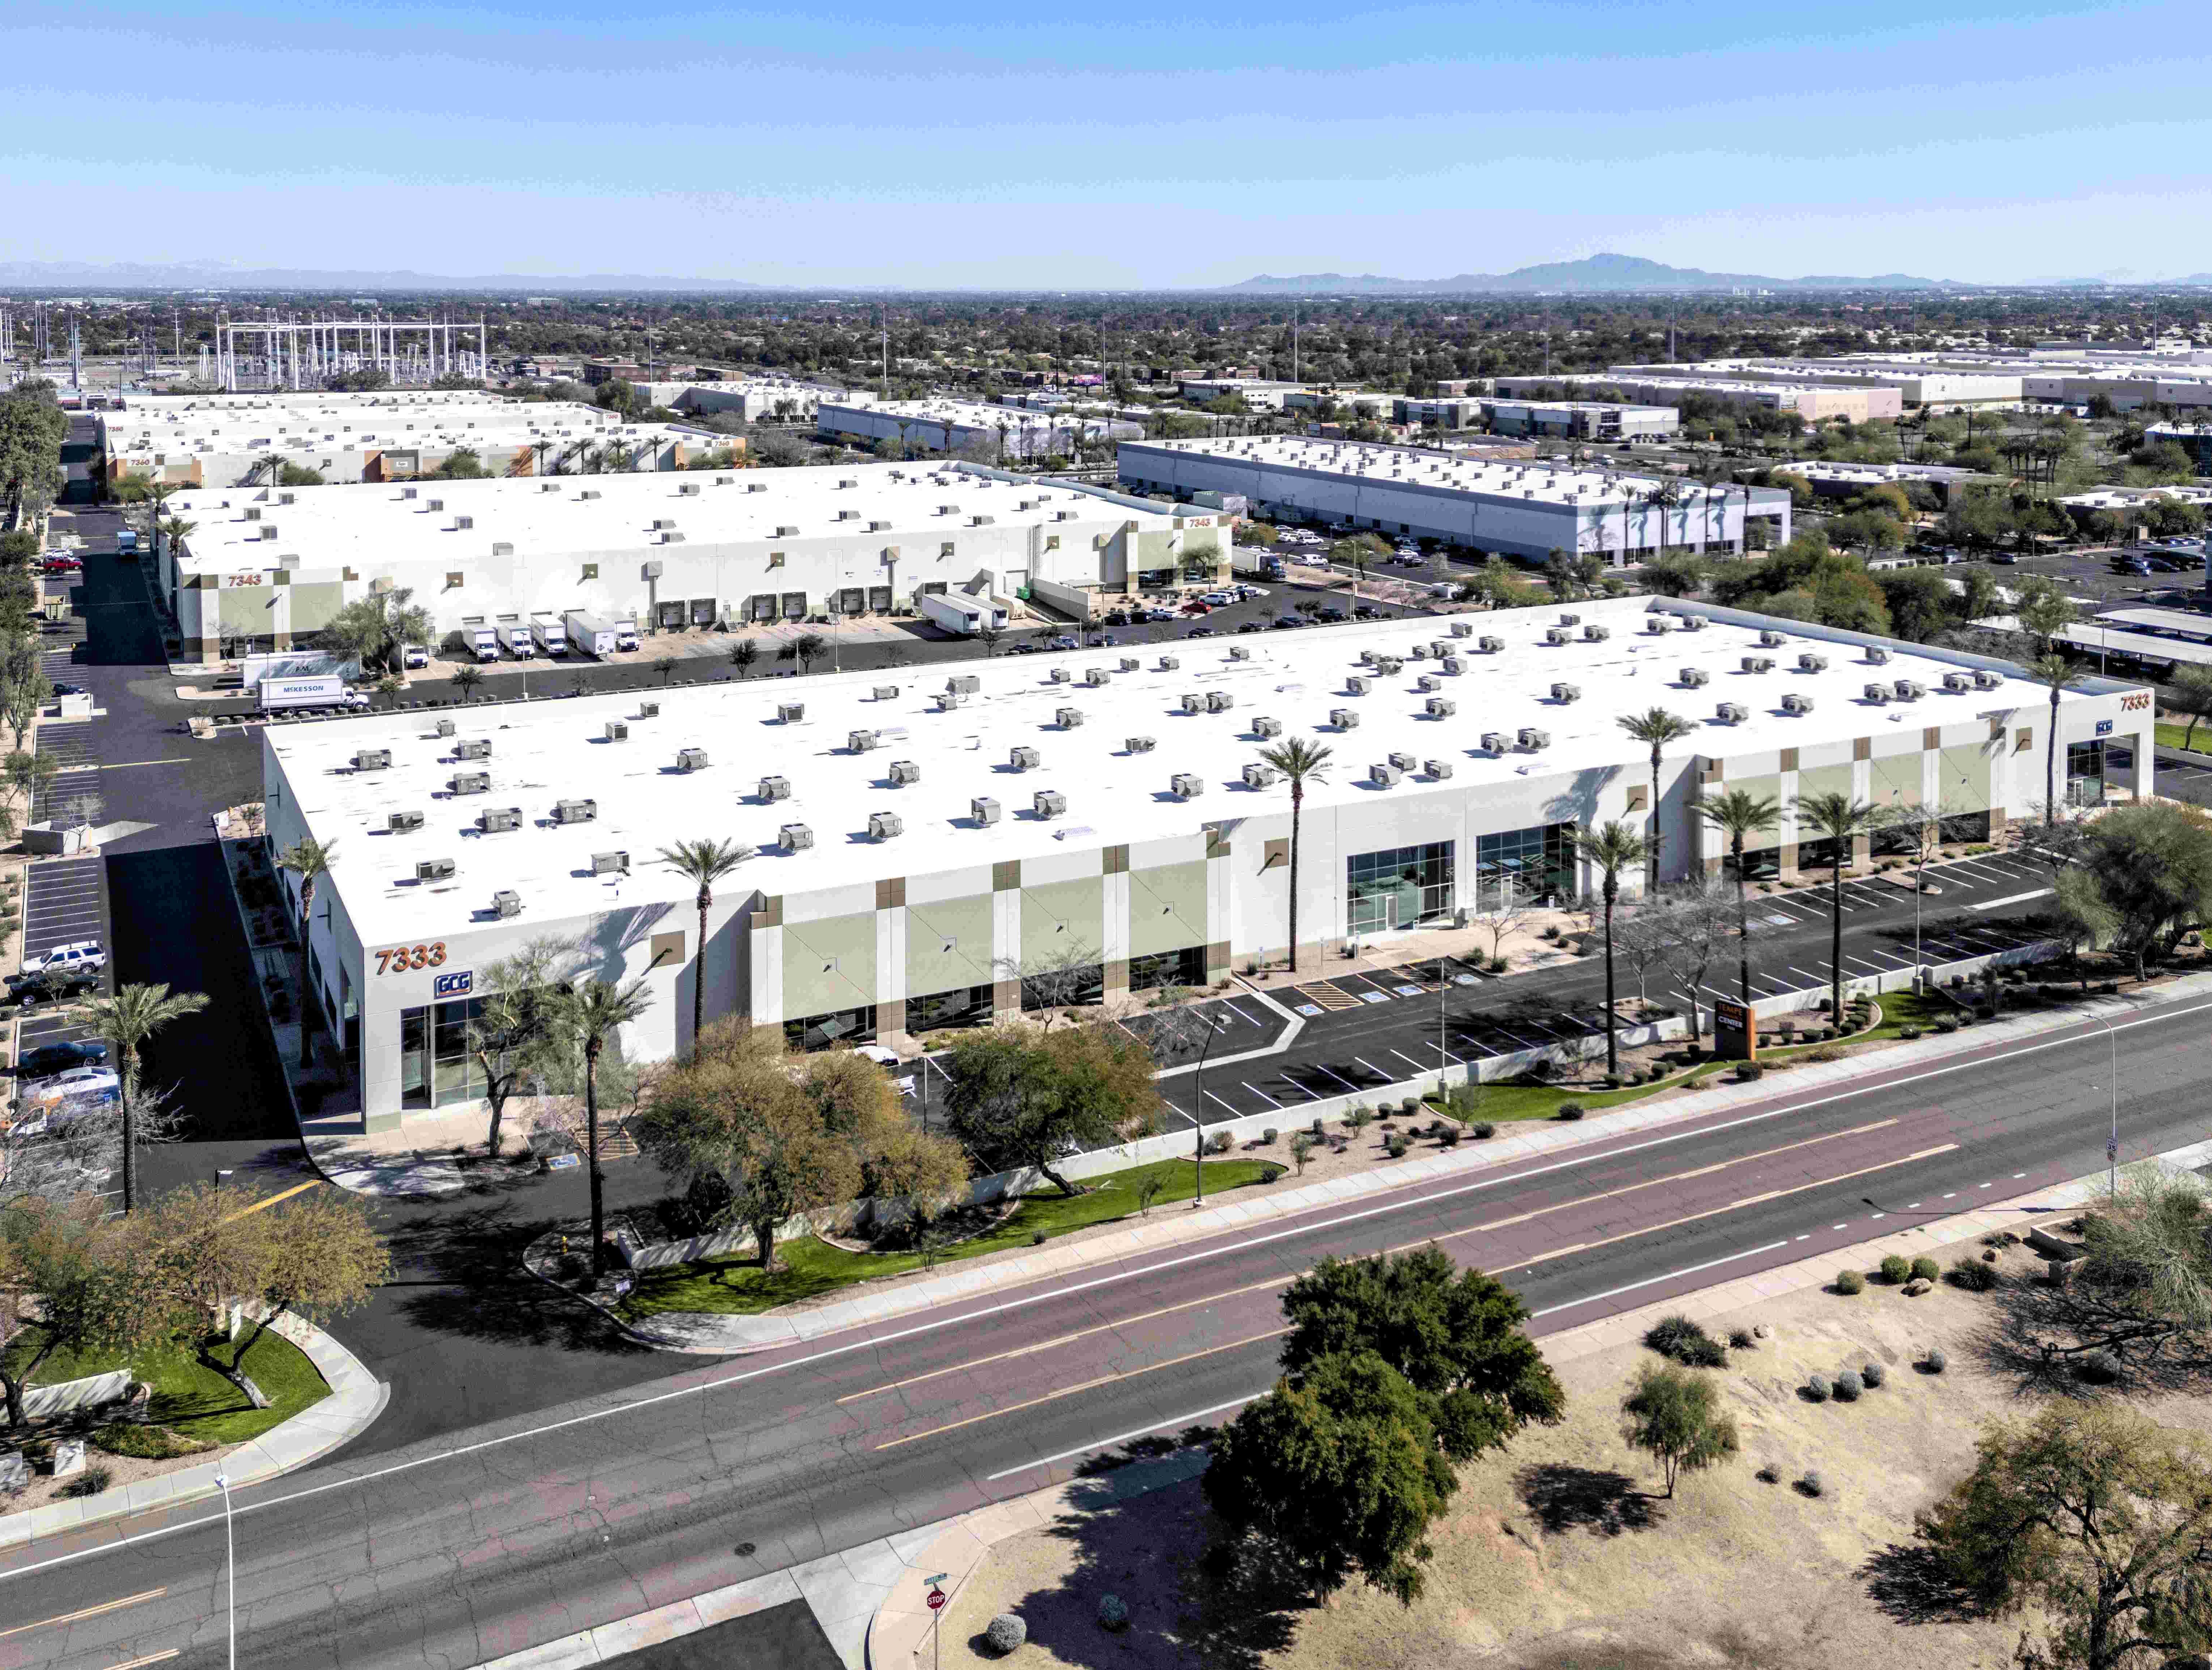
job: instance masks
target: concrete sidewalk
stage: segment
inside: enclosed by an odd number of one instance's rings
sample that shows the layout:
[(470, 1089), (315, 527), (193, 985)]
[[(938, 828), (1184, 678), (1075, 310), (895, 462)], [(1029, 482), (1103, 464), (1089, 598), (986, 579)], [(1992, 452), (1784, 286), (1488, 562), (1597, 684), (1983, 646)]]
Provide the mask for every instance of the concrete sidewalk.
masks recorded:
[(362, 1432), (383, 1411), (390, 1390), (352, 1353), (316, 1325), (288, 1314), (272, 1324), (272, 1330), (301, 1349), (330, 1387), (330, 1394), (317, 1404), (225, 1454), (221, 1459), (133, 1484), (112, 1493), (52, 1503), (0, 1519), (0, 1549), (11, 1548), (107, 1521), (185, 1504), (219, 1494), (215, 1475), (225, 1473), (234, 1490), (296, 1470), (336, 1450)]
[(1265, 1189), (1248, 1187), (1206, 1209), (1163, 1211), (1108, 1235), (1047, 1246), (1017, 1258), (981, 1260), (947, 1273), (872, 1283), (854, 1298), (811, 1308), (744, 1315), (673, 1312), (635, 1324), (606, 1313), (638, 1342), (667, 1350), (724, 1356), (787, 1345), (1060, 1277), (1091, 1275), (1208, 1236), (1273, 1225), (1316, 1209), (1364, 1203), (1419, 1185), (1468, 1179), (1516, 1161), (1560, 1157), (1595, 1143), (1820, 1091), (1846, 1093), (1872, 1073), (1920, 1067), (1940, 1070), (1944, 1060), (1993, 1045), (2026, 1042), (2089, 1020), (2117, 1021), (2212, 994), (2212, 973), (2189, 976), (2149, 990), (1984, 1023), (1838, 1061), (1792, 1067), (1781, 1085), (1771, 1076), (1593, 1115), (1577, 1123), (1531, 1121), (1501, 1126), (1499, 1137), (1322, 1183)]

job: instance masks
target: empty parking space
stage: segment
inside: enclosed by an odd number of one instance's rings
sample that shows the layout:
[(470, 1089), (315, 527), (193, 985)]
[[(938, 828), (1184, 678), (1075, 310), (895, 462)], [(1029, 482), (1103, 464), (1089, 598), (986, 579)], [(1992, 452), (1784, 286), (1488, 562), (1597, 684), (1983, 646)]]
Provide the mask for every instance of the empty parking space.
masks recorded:
[(106, 903), (102, 860), (97, 857), (48, 861), (31, 866), (27, 889), (24, 947), (27, 960), (56, 945), (87, 939), (104, 940)]

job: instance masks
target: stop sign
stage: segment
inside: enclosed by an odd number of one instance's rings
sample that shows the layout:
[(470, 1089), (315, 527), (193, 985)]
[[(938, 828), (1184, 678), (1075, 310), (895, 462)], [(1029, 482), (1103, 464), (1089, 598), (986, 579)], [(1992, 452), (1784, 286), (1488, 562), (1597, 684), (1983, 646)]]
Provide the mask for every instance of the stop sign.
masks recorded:
[(926, 1603), (929, 1609), (934, 1612), (940, 1609), (945, 1605), (946, 1596), (941, 1589), (933, 1589), (927, 1597)]

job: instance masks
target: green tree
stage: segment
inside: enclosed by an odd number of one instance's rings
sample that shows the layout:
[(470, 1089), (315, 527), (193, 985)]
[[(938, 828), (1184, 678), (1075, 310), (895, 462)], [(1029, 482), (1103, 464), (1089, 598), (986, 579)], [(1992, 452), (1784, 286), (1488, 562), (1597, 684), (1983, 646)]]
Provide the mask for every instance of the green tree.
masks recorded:
[(112, 1050), (118, 1080), (121, 1129), (122, 1210), (127, 1216), (137, 1204), (137, 1151), (143, 1142), (139, 1119), (143, 1100), (143, 1047), (154, 1034), (171, 1022), (207, 1009), (210, 999), (197, 992), (173, 992), (166, 984), (134, 984), (120, 986), (112, 995), (89, 999), (82, 1011), (85, 1022)]
[(495, 1161), (501, 1156), (504, 1113), (508, 1100), (526, 1082), (542, 1076), (559, 1056), (567, 984), (560, 971), (575, 950), (571, 943), (547, 936), (532, 941), (518, 952), (479, 966), (474, 977), (477, 1013), (466, 1025), (466, 1046), (480, 1076), (488, 1109), (487, 1155)]
[(606, 1045), (623, 1026), (639, 1018), (650, 1007), (651, 997), (641, 978), (619, 986), (596, 978), (573, 985), (562, 1004), (561, 1023), (582, 1057), (592, 1269), (594, 1278), (603, 1274), (606, 1266), (603, 1172), (600, 1161), (599, 1084), (599, 1064)]
[[(2164, 704), (2170, 710), (2187, 716), (2189, 722), (2181, 747), (2185, 750), (2193, 747), (2194, 732), (2200, 719), (2212, 716), (2212, 667), (2183, 665), (2173, 667), (2163, 696)], [(6, 687), (0, 684), (0, 692)], [(20, 736), (16, 747), (21, 747)]]
[(57, 1351), (65, 1357), (113, 1345), (128, 1338), (141, 1300), (120, 1252), (117, 1235), (92, 1202), (68, 1205), (33, 1200), (15, 1203), (0, 1222), (0, 1288), (9, 1301), (0, 1308), (0, 1384), (10, 1429), (21, 1429), (27, 1423), (23, 1395), (35, 1374)]
[(741, 680), (749, 676), (750, 669), (758, 661), (760, 650), (757, 644), (752, 638), (740, 637), (732, 643), (727, 653), (727, 658), (731, 665), (737, 670)]
[(1294, 977), (1298, 966), (1299, 882), (1303, 804), (1308, 783), (1325, 780), (1331, 768), (1333, 749), (1304, 738), (1293, 737), (1260, 751), (1260, 759), (1283, 775), (1289, 787), (1291, 803), (1291, 826), (1288, 881), (1289, 895), (1289, 968)]
[(2110, 809), (2088, 826), (2079, 862), (2095, 881), (2100, 896), (2117, 920), (2117, 943), (2132, 957), (2138, 978), (2147, 978), (2150, 960), (2170, 954), (2182, 934), (2206, 921), (2212, 911), (2212, 819), (2197, 808), (2156, 801)]
[(2046, 576), (2027, 576), (2016, 585), (2014, 613), (2022, 630), (2041, 640), (2041, 653), (2045, 655), (2057, 653), (2057, 633), (2079, 620), (2077, 606)]
[(1661, 1466), (1665, 1480), (1665, 1497), (1672, 1500), (1680, 1472), (1704, 1471), (1735, 1456), (1740, 1448), (1736, 1422), (1722, 1411), (1715, 1377), (1671, 1364), (1643, 1366), (1622, 1405), (1625, 1441), (1632, 1448), (1650, 1453)]
[(337, 844), (304, 837), (277, 855), (277, 867), (297, 876), (301, 897), (299, 936), (302, 977), (301, 1000), (301, 1065), (307, 1068), (313, 1063), (312, 1026), (314, 997), (307, 971), (311, 962), (310, 939), (313, 900), (319, 880), (329, 872), (336, 859)]
[(1882, 826), (1887, 815), (1885, 810), (1838, 790), (1797, 797), (1793, 803), (1801, 843), (1808, 832), (1831, 843), (1831, 911), (1832, 1018), (1838, 1027), (1843, 1025), (1842, 915), (1844, 869), (1852, 860), (1856, 840)]
[(1701, 590), (1708, 576), (1709, 565), (1704, 558), (1693, 552), (1678, 551), (1671, 553), (1663, 560), (1655, 559), (1645, 564), (1639, 576), (1644, 588), (1654, 594), (1676, 598), (1691, 597)]
[(1125, 1027), (1093, 1025), (1048, 1030), (1024, 1024), (960, 1034), (940, 1057), (946, 1128), (987, 1172), (1032, 1168), (1069, 1197), (1080, 1192), (1056, 1169), (1066, 1154), (1119, 1141), (1156, 1123), (1158, 1102), (1152, 1051)]
[(801, 635), (790, 645), (790, 653), (798, 661), (799, 672), (803, 674), (806, 672), (810, 662), (818, 659), (830, 650), (830, 643), (826, 637), (818, 633), (809, 632)]
[(447, 479), (475, 479), (483, 478), (486, 473), (480, 454), (473, 448), (463, 446), (453, 448), (432, 473), (438, 478)]
[(2057, 820), (2057, 754), (2061, 692), (2081, 681), (2084, 669), (2061, 653), (2047, 652), (2030, 661), (2026, 669), (2031, 679), (2045, 686), (2049, 691), (2049, 714), (2046, 739), (2046, 788), (2044, 822), (2049, 826)]
[(367, 675), (401, 671), (405, 644), (428, 643), (432, 631), (428, 610), (411, 603), (412, 589), (404, 588), (365, 597), (341, 607), (317, 637), (317, 646), (344, 659), (357, 661)]
[(703, 1036), (704, 956), (708, 936), (708, 917), (713, 901), (713, 884), (733, 871), (750, 854), (750, 849), (733, 840), (704, 838), (679, 842), (659, 850), (659, 860), (696, 885), (695, 903), (698, 916), (698, 938), (693, 968), (693, 1039)]
[(1648, 844), (1624, 823), (1612, 820), (1594, 829), (1577, 830), (1575, 839), (1577, 854), (1585, 862), (1595, 866), (1600, 871), (1606, 978), (1607, 1070), (1608, 1077), (1618, 1076), (1618, 1014), (1613, 927), (1621, 873), (1645, 862)]
[(1995, 1422), (1984, 1430), (1973, 1471), (1917, 1522), (1917, 1530), (1954, 1582), (1991, 1610), (2008, 1614), (2033, 1603), (2044, 1613), (2049, 1636), (2039, 1653), (2023, 1648), (2021, 1662), (2069, 1670), (2108, 1670), (2174, 1662), (2212, 1645), (2212, 1447), (2199, 1435), (2160, 1427), (2136, 1411), (2101, 1404), (2063, 1403), (2024, 1423)]
[(1952, 626), (1958, 601), (1941, 571), (1925, 567), (1893, 570), (1875, 576), (1890, 614), (1893, 634), (1909, 642), (1930, 643)]
[(1663, 749), (1668, 745), (1695, 734), (1698, 728), (1692, 722), (1656, 705), (1643, 713), (1620, 716), (1618, 723), (1631, 739), (1648, 746), (1650, 773), (1647, 844), (1649, 850), (1648, 887), (1655, 892), (1659, 885), (1662, 837), (1661, 817), (1661, 775)]

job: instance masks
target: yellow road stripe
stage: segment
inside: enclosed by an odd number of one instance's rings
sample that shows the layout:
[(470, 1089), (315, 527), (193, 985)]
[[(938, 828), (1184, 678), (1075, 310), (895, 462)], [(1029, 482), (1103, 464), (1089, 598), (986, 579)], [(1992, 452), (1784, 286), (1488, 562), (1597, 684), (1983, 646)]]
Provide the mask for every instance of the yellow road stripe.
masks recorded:
[(179, 1656), (181, 1649), (171, 1649), (161, 1652), (131, 1660), (111, 1667), (111, 1670), (140, 1670), (144, 1667), (163, 1662)]
[(229, 1222), (257, 1211), (265, 1210), (307, 1191), (322, 1185), (322, 1179), (312, 1179), (256, 1203), (227, 1216), (224, 1221)]
[(63, 1625), (98, 1616), (157, 1598), (167, 1593), (165, 1587), (154, 1589), (37, 1622), (0, 1630), (0, 1639), (44, 1628)]

